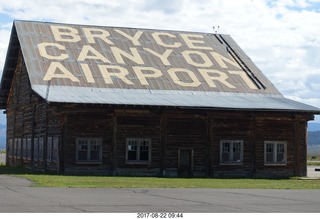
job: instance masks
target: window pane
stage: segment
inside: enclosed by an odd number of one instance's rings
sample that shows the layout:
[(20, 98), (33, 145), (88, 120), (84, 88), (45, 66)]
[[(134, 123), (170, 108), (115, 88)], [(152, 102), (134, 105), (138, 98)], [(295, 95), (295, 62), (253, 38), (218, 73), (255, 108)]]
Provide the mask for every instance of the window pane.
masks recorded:
[(229, 153), (230, 151), (230, 143), (225, 142), (223, 143), (222, 144), (222, 152), (226, 152)]
[(139, 143), (141, 144), (140, 147), (140, 154), (139, 154), (140, 156), (139, 157), (141, 161), (148, 161), (149, 159), (149, 141), (147, 140), (143, 140)]
[(95, 160), (96, 161), (100, 160), (100, 155), (99, 151), (91, 151), (90, 154), (90, 158), (93, 162)]
[(281, 163), (285, 162), (284, 157), (284, 153), (277, 153), (277, 162)]
[(87, 159), (87, 151), (78, 151), (78, 160), (81, 161), (86, 161)]
[(241, 143), (239, 142), (237, 142), (233, 144), (233, 152), (240, 153), (241, 151)]
[(128, 160), (134, 161), (132, 160), (137, 160), (137, 158), (136, 151), (128, 151)]
[(222, 162), (228, 162), (229, 160), (229, 156), (230, 158), (229, 153), (222, 153)]
[(284, 144), (280, 143), (282, 144), (278, 143), (277, 146), (277, 152), (280, 153), (284, 153)]
[(239, 152), (234, 152), (233, 155), (233, 161), (236, 162), (241, 162), (241, 153)]
[(277, 162), (281, 163), (285, 162), (285, 145), (282, 143), (278, 143), (277, 146)]
[(86, 139), (78, 139), (77, 142), (78, 143), (77, 146), (77, 156), (78, 154), (77, 159), (79, 161), (87, 161), (88, 159), (88, 140)]
[(275, 154), (271, 153), (266, 153), (266, 161), (267, 163), (271, 163), (274, 162), (274, 157), (273, 159), (274, 156), (273, 155)]
[(148, 161), (149, 159), (149, 155), (148, 151), (140, 151), (140, 160), (143, 161)]
[(102, 142), (98, 139), (93, 139), (89, 142), (91, 143), (90, 148), (90, 160), (93, 161), (99, 161), (100, 159), (101, 143)]
[(274, 144), (272, 143), (267, 143), (266, 146), (266, 152), (269, 153), (273, 153), (274, 149)]

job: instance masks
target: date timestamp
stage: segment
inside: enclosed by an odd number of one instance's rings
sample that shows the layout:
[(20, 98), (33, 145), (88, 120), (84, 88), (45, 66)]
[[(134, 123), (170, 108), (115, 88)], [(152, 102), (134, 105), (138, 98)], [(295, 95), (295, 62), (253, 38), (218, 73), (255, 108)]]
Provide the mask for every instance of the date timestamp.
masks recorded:
[(140, 219), (147, 218), (157, 218), (161, 219), (161, 218), (165, 219), (172, 218), (183, 218), (183, 213), (137, 213), (137, 218), (142, 218)]

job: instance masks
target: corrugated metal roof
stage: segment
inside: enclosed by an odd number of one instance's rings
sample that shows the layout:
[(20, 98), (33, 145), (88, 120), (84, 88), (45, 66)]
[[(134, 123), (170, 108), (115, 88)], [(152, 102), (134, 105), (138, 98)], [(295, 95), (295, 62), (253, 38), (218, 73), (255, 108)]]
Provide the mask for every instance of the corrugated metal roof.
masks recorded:
[(97, 104), (132, 105), (163, 106), (212, 108), (234, 109), (251, 110), (273, 110), (296, 111), (307, 112), (305, 111), (320, 112), (318, 108), (314, 107), (282, 97), (282, 95), (276, 94), (263, 95), (259, 94), (249, 94), (220, 92), (182, 91), (166, 91), (156, 90), (134, 89), (119, 89), (97, 88), (86, 88), (62, 86), (49, 87), (41, 85), (34, 85), (33, 90), (40, 94), (46, 93), (48, 102), (84, 103)]
[[(269, 82), (257, 68), (251, 70), (254, 72), (245, 72), (240, 63), (247, 63), (246, 65), (254, 65), (250, 59), (228, 35), (218, 35), (206, 33), (196, 33), (173, 31), (137, 29), (114, 27), (99, 27), (79, 25), (60, 24), (16, 21), (15, 25), (24, 57), (32, 84), (45, 85), (49, 79), (52, 86), (68, 86), (87, 87), (158, 90), (186, 90), (224, 92), (257, 93), (279, 93), (275, 87)], [(251, 76), (252, 73), (266, 87), (264, 88), (254, 85), (255, 81)], [(240, 59), (237, 64), (237, 54)]]
[[(286, 99), (262, 73), (229, 35), (175, 31), (141, 29), (63, 24), (21, 21), (15, 21), (13, 27), (9, 51), (6, 59), (17, 59), (17, 48), (21, 47), (22, 52), (33, 90), (49, 102), (112, 104), (164, 106), (201, 107), (242, 109), (256, 109), (312, 111), (320, 112), (317, 108)], [(8, 70), (14, 68), (16, 62), (6, 62), (1, 83), (1, 107), (5, 107), (8, 90), (8, 83), (3, 80), (12, 80), (13, 71)]]

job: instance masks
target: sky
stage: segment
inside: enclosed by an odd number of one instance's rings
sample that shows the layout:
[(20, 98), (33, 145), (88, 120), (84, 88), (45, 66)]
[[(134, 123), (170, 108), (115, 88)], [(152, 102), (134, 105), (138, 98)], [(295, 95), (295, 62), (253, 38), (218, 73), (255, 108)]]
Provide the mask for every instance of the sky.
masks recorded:
[[(13, 20), (24, 20), (79, 24), (156, 29), (171, 30), (178, 30), (198, 32), (227, 34), (231, 36), (260, 69), (285, 97), (320, 108), (320, 0), (196, 0), (72, 0), (0, 0), (0, 77), (2, 73)], [(0, 124), (5, 124), (5, 117), (1, 112), (0, 117)], [(320, 123), (320, 116), (316, 116), (315, 121)]]

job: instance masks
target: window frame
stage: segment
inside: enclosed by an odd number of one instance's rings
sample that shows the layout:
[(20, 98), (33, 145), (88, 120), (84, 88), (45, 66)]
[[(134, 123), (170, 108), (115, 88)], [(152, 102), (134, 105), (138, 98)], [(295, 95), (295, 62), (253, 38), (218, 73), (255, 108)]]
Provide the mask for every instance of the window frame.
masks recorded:
[[(151, 138), (126, 138), (126, 164), (150, 164), (151, 162), (151, 157), (152, 143)], [(129, 151), (128, 146), (129, 148), (129, 142), (132, 141), (137, 141), (136, 159), (134, 160), (129, 160)], [(141, 160), (140, 156), (141, 154), (142, 148), (143, 148), (147, 146), (140, 143), (144, 141), (148, 142), (148, 160)]]
[[(244, 141), (242, 140), (220, 140), (220, 165), (243, 165), (243, 153)], [(234, 151), (235, 143), (240, 143), (240, 160), (238, 161), (236, 161), (230, 158), (233, 157)], [(229, 159), (228, 161), (224, 161), (223, 158), (223, 147), (225, 143), (229, 143), (230, 144), (230, 148), (228, 154), (229, 152)]]
[[(96, 137), (77, 137), (76, 140), (76, 155), (75, 153), (76, 157), (75, 159), (76, 164), (102, 164), (102, 149), (103, 143), (102, 138)], [(83, 144), (80, 144), (80, 141), (87, 141), (87, 145), (86, 154), (87, 159), (85, 160), (79, 160), (79, 155), (78, 153), (81, 145)], [(91, 160), (91, 148), (98, 145), (97, 144), (96, 142), (94, 145), (92, 141), (99, 142), (98, 147), (99, 145), (99, 159), (97, 160)], [(83, 149), (82, 151), (84, 151)]]
[[(264, 165), (267, 166), (286, 166), (287, 164), (287, 142), (285, 141), (264, 141)], [(267, 147), (269, 143), (269, 145), (272, 144), (273, 146), (273, 162), (267, 162)], [(279, 162), (278, 159), (278, 148), (280, 144), (284, 146), (283, 159), (284, 161)], [(268, 153), (270, 153), (269, 151)]]

